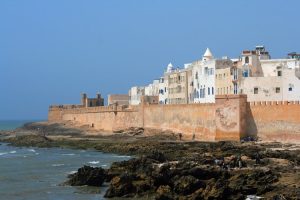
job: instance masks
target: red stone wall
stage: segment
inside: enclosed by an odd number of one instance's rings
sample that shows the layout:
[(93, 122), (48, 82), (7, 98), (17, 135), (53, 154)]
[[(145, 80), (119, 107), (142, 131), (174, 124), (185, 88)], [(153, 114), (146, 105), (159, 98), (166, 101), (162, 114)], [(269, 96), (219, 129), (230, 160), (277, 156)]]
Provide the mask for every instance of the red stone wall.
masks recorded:
[(216, 140), (239, 140), (245, 136), (245, 127), (246, 125), (245, 120), (246, 110), (245, 112), (247, 99), (246, 95), (217, 95), (216, 98)]
[(216, 127), (215, 122), (215, 104), (174, 104), (172, 105), (143, 105), (143, 123), (145, 128), (150, 128), (166, 130), (171, 130), (177, 133), (182, 133), (183, 138), (192, 140), (194, 134), (196, 140), (211, 141), (215, 140), (215, 131)]
[(300, 142), (300, 106), (299, 102), (263, 102), (247, 103), (246, 96), (240, 95), (227, 95), (223, 96), (216, 96), (216, 104), (180, 104), (174, 105), (142, 104), (139, 106), (131, 106), (129, 109), (121, 106), (111, 106), (86, 108), (70, 106), (49, 108), (48, 121), (57, 121), (68, 120), (76, 122), (83, 125), (89, 125), (100, 130), (110, 131), (129, 128), (130, 127), (141, 127), (167, 130), (171, 130), (177, 133), (182, 133), (185, 139), (192, 139), (194, 134), (196, 140), (203, 140), (207, 141), (220, 140), (238, 140), (246, 136), (254, 136), (266, 141)]
[(246, 130), (248, 135), (256, 136), (260, 138), (265, 141), (272, 141), (295, 142), (300, 142), (300, 106), (299, 102), (252, 102), (248, 103), (247, 110), (247, 125)]

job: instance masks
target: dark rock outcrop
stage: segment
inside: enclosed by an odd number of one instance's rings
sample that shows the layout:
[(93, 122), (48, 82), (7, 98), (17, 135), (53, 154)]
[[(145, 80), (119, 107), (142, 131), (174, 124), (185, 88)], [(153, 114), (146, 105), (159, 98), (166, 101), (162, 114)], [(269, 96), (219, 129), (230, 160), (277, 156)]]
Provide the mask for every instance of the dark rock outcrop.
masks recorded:
[(106, 174), (105, 170), (100, 167), (95, 167), (85, 166), (83, 167), (78, 169), (78, 170), (76, 173), (69, 175), (69, 180), (65, 183), (72, 186), (80, 186), (84, 185), (93, 186), (101, 186), (105, 180), (106, 176)]

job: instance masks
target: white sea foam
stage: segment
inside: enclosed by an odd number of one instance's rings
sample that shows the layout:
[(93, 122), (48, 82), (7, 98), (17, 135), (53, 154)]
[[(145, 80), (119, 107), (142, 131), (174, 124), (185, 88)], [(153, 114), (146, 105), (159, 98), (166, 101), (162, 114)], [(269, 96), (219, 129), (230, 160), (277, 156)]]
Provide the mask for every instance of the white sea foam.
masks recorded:
[(52, 164), (53, 167), (63, 166), (65, 164)]
[(71, 171), (66, 174), (73, 174), (77, 172), (78, 171)]
[(17, 152), (15, 151), (10, 151), (9, 153), (13, 154)]
[(28, 151), (33, 152), (37, 152), (33, 149), (28, 149)]
[(35, 155), (39, 155), (39, 153), (35, 153)]
[(0, 152), (0, 156), (7, 154), (7, 152)]
[(105, 164), (100, 165), (103, 167), (107, 167), (109, 165)]
[(68, 153), (70, 154), (61, 154), (64, 156), (74, 156), (76, 154), (72, 153)]
[(98, 164), (100, 162), (98, 161), (91, 161), (87, 163), (94, 164)]
[(132, 156), (128, 156), (122, 155), (124, 156), (117, 155), (112, 157), (123, 158), (130, 158)]

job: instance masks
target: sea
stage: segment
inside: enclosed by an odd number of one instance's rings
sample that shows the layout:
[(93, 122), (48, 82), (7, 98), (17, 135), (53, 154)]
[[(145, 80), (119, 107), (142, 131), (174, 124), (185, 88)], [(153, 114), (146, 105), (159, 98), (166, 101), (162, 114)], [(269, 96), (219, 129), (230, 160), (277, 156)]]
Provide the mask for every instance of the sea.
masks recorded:
[[(32, 147), (28, 148), (22, 147), (15, 147), (5, 143), (0, 143), (0, 200), (74, 200), (100, 200), (105, 198), (103, 197), (108, 186), (106, 185), (99, 187), (91, 187), (85, 186), (77, 187), (67, 186), (63, 184), (69, 174), (74, 173), (81, 167), (84, 165), (107, 168), (114, 162), (117, 161), (127, 160), (131, 157), (119, 155), (98, 152), (91, 150), (77, 150), (58, 148), (36, 148)], [(24, 120), (20, 120), (18, 121), (0, 121), (0, 130), (10, 130), (21, 126), (28, 121)]]

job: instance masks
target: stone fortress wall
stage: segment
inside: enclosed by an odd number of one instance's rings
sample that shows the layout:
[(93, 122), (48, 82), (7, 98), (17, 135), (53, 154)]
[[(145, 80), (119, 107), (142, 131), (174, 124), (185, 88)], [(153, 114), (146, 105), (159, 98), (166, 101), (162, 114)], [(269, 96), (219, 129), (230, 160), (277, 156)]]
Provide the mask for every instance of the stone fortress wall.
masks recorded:
[(142, 100), (140, 105), (132, 106), (119, 106), (115, 105), (95, 107), (83, 107), (79, 105), (69, 106), (50, 106), (48, 118), (49, 121), (72, 121), (82, 125), (88, 125), (98, 130), (102, 130), (108, 134), (113, 131), (134, 127), (142, 127), (148, 129), (170, 130), (176, 133), (182, 133), (184, 139), (190, 140), (209, 141), (232, 140), (237, 141), (244, 137), (251, 136), (258, 137), (266, 141), (300, 142), (300, 106), (299, 102), (247, 102), (247, 95), (220, 95), (216, 97), (216, 102), (209, 104), (172, 104), (166, 105), (156, 104), (152, 104)]

